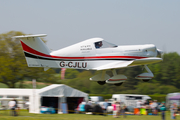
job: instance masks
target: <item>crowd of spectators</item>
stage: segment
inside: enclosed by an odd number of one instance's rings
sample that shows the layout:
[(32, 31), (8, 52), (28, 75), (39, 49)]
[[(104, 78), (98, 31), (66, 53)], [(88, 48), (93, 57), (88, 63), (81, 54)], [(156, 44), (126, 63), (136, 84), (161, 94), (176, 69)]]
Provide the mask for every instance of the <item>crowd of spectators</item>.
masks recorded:
[(107, 115), (105, 113), (107, 112), (105, 110), (107, 109), (106, 106), (102, 105), (104, 106), (99, 106), (101, 105), (96, 102), (89, 101), (87, 102), (82, 102), (76, 109), (76, 113), (88, 113), (86, 114), (90, 113), (95, 115), (96, 114), (103, 115)]
[(157, 100), (153, 100), (155, 101), (151, 100), (147, 101), (148, 100), (144, 101), (139, 100), (138, 102), (137, 100), (137, 108), (139, 109), (139, 113), (138, 111), (137, 115), (140, 115), (140, 109), (143, 108), (146, 110), (146, 114), (151, 113), (149, 114), (158, 115), (158, 112), (160, 112), (161, 103), (158, 103)]
[[(146, 111), (147, 116), (148, 114), (151, 115), (158, 115), (158, 113), (161, 113), (162, 119), (163, 120), (165, 120), (165, 112), (167, 109), (165, 103), (166, 102), (159, 103), (161, 102), (157, 102), (157, 100), (144, 101), (144, 102), (139, 100), (137, 103), (137, 108), (139, 109), (139, 113), (138, 111), (137, 115), (141, 115), (140, 110), (141, 109), (145, 109)], [(175, 103), (171, 104), (169, 108), (171, 115), (171, 119), (176, 119), (176, 115), (180, 114), (180, 106), (178, 107), (179, 106)]]
[(113, 109), (113, 117), (116, 118), (117, 118), (121, 115), (123, 115), (123, 117), (127, 117), (126, 116), (125, 112), (127, 108), (126, 109), (126, 105), (122, 102), (117, 102), (115, 101), (113, 105), (112, 103)]
[[(134, 108), (138, 110), (139, 111), (135, 113), (135, 109), (134, 112), (134, 114), (137, 115), (142, 115), (141, 111), (144, 110), (145, 110), (145, 114), (143, 115), (158, 115), (158, 113), (161, 113), (162, 119), (163, 120), (165, 120), (165, 114), (167, 109), (166, 108), (165, 102), (161, 102), (161, 103), (156, 100), (149, 100), (144, 101), (138, 100), (136, 103), (136, 108)], [(83, 102), (75, 109), (76, 113), (83, 113), (97, 115), (95, 114), (102, 115), (106, 116), (109, 111), (108, 110), (109, 103), (108, 100), (105, 100), (105, 101), (100, 104), (101, 103), (91, 101), (85, 102)], [(111, 104), (113, 116), (115, 118), (119, 118), (121, 114), (122, 117), (126, 117), (126, 112), (128, 111), (127, 107), (125, 103), (120, 101), (115, 101)], [(175, 103), (174, 103), (169, 106), (169, 107), (171, 118), (172, 119), (176, 119), (176, 115), (180, 114), (180, 106), (179, 106)], [(17, 100), (14, 99), (9, 102), (9, 107), (11, 111), (10, 110), (10, 115), (15, 116), (19, 115), (18, 114)]]
[[(95, 114), (104, 115), (104, 116), (107, 115), (108, 111), (107, 109), (109, 105), (108, 102), (108, 100), (106, 100), (101, 104), (97, 102), (87, 101), (89, 102), (82, 102), (78, 107), (77, 109), (76, 107), (76, 113), (84, 113), (88, 114), (89, 113), (95, 115)], [(125, 113), (126, 109), (126, 105), (122, 102), (118, 102), (116, 101), (111, 104), (111, 105), (113, 108), (112, 107), (113, 117), (117, 118), (121, 115), (123, 115), (123, 117), (126, 117)]]

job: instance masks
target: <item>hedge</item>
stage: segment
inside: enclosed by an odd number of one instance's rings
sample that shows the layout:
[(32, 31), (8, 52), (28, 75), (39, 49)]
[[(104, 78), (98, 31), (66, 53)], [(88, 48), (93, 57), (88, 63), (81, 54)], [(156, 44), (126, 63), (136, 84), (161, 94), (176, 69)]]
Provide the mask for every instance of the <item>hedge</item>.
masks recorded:
[(149, 95), (152, 99), (153, 100), (157, 100), (159, 102), (166, 101), (166, 95)]

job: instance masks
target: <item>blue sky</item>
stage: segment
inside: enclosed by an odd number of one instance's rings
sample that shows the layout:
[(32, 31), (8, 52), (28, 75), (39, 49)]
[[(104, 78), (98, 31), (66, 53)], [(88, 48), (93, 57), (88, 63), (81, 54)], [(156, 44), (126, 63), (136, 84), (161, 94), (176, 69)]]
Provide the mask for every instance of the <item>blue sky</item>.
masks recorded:
[(48, 47), (51, 49), (56, 50), (76, 43), (90, 38), (96, 37), (100, 37), (104, 39), (109, 42), (119, 45), (147, 44), (151, 43), (156, 45), (160, 49), (165, 50), (165, 52), (176, 52), (180, 53), (180, 1), (179, 0), (0, 0), (0, 34), (8, 32), (12, 30), (17, 31), (21, 31), (27, 34), (49, 34), (46, 38)]

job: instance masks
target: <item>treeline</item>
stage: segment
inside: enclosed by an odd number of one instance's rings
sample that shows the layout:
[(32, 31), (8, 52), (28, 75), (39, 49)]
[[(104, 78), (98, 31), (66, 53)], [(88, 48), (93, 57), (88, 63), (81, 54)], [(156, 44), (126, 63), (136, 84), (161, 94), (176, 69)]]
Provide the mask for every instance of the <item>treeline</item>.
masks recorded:
[[(148, 82), (144, 82), (140, 80), (134, 79), (137, 75), (145, 71), (142, 66), (131, 67), (129, 68), (117, 69), (117, 73), (126, 75), (128, 77), (127, 81), (122, 84), (124, 85), (119, 86), (115, 86), (110, 84), (100, 85), (96, 82), (90, 81), (89, 78), (100, 72), (98, 71), (77, 70), (73, 69), (66, 69), (65, 80), (60, 80), (60, 69), (49, 69), (48, 71), (44, 71), (43, 68), (31, 68), (27, 67), (27, 66), (23, 51), (21, 46), (19, 40), (15, 40), (10, 37), (21, 35), (24, 35), (24, 33), (16, 31), (11, 31), (4, 34), (0, 34), (0, 82), (6, 85), (10, 88), (26, 88), (25, 81), (30, 81), (35, 78), (39, 82), (49, 83), (54, 84), (65, 84), (90, 94), (114, 94), (118, 93), (125, 94), (165, 94), (173, 92), (177, 92), (180, 91), (180, 56), (176, 52), (172, 53), (165, 53), (163, 57), (164, 61), (159, 63), (148, 65), (148, 66), (154, 74), (154, 78)], [(106, 72), (111, 76), (112, 76), (111, 70)]]
[[(23, 51), (19, 40), (11, 38), (14, 36), (24, 35), (24, 33), (17, 31), (11, 31), (9, 32), (4, 34), (0, 34), (0, 83), (2, 83), (9, 87), (9, 88), (13, 88), (17, 87), (22, 88), (26, 88), (24, 82), (28, 80), (36, 79), (37, 81), (49, 83), (57, 83), (56, 81), (57, 77), (55, 76), (54, 75), (55, 71), (53, 69), (47, 70), (49, 71), (44, 72), (43, 68), (31, 68), (27, 67), (27, 66)], [(17, 84), (18, 82), (18, 86)]]

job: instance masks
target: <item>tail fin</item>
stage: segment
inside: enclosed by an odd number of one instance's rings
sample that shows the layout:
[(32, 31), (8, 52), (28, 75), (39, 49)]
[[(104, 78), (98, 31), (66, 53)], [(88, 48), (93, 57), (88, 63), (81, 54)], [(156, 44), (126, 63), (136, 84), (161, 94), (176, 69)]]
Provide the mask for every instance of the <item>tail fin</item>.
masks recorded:
[(12, 38), (17, 38), (21, 40), (21, 44), (24, 52), (28, 67), (43, 67), (47, 69), (49, 67), (55, 66), (57, 65), (56, 62), (51, 62), (44, 58), (51, 57), (50, 52), (51, 52), (45, 44), (39, 37), (44, 37), (48, 35), (44, 34), (39, 34), (37, 35), (33, 35), (17, 36), (16, 36)]

